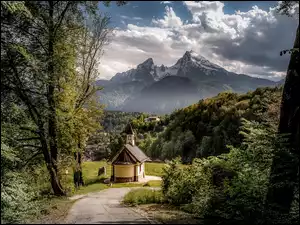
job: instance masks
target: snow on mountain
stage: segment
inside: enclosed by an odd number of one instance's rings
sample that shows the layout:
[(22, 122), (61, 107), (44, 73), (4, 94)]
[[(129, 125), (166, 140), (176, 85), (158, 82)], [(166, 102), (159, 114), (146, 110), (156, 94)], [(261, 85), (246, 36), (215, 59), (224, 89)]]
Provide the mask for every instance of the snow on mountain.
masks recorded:
[(184, 75), (194, 69), (195, 69), (202, 72), (202, 73), (206, 75), (210, 75), (215, 74), (216, 71), (221, 72), (226, 74), (227, 72), (226, 70), (215, 64), (211, 62), (202, 56), (192, 51), (187, 51), (182, 58), (180, 58), (172, 68), (177, 69), (180, 71), (180, 76)]
[(99, 94), (102, 103), (107, 105), (109, 109), (128, 110), (149, 112), (152, 110), (159, 112), (170, 112), (176, 108), (183, 107), (198, 101), (203, 98), (211, 97), (225, 90), (231, 90), (240, 93), (244, 93), (248, 91), (256, 89), (258, 87), (272, 86), (276, 83), (269, 80), (251, 77), (246, 75), (233, 73), (226, 70), (192, 51), (187, 51), (175, 64), (169, 67), (163, 65), (159, 66), (155, 65), (152, 58), (149, 58), (135, 68), (122, 73), (118, 73), (107, 82), (101, 81), (98, 82), (100, 86), (104, 86), (104, 88)]
[(148, 84), (154, 82), (154, 74), (155, 66), (152, 58), (149, 58), (135, 68), (137, 69), (131, 69), (125, 72), (119, 73), (118, 73), (113, 77), (109, 80), (115, 83), (123, 83), (133, 81), (139, 81), (144, 82)]
[(209, 75), (214, 73), (213, 71), (227, 72), (226, 70), (217, 65), (212, 63), (208, 60), (202, 56), (192, 51), (187, 51), (173, 66), (169, 67), (163, 65), (159, 66), (154, 65), (153, 59), (149, 58), (142, 63), (138, 65), (135, 69), (131, 69), (125, 72), (117, 73), (111, 80), (111, 81), (120, 83), (132, 81), (143, 81), (143, 79), (147, 78), (148, 82), (154, 82), (158, 81), (167, 76), (179, 76), (178, 72), (185, 73), (189, 72), (192, 69), (197, 69), (201, 70), (204, 74)]

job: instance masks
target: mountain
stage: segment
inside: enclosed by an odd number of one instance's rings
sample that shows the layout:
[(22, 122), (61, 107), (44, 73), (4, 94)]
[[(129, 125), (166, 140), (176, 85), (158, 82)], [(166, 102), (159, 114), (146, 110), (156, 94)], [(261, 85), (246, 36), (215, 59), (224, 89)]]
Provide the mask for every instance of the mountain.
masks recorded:
[(169, 67), (163, 65), (159, 66), (155, 65), (152, 58), (146, 60), (135, 68), (122, 73), (118, 73), (108, 81), (97, 82), (105, 88), (99, 94), (101, 102), (107, 105), (109, 110), (119, 110), (133, 112), (169, 113), (175, 109), (181, 108), (197, 102), (201, 99), (214, 96), (223, 91), (229, 90), (234, 92), (243, 93), (253, 90), (259, 87), (270, 86), (275, 86), (276, 82), (265, 79), (251, 77), (244, 74), (237, 74), (226, 70), (192, 51), (187, 51), (173, 66)]
[(110, 81), (114, 83), (124, 83), (134, 81), (138, 81), (147, 85), (148, 84), (152, 83), (155, 81), (153, 75), (155, 66), (152, 58), (150, 58), (138, 65), (136, 69), (132, 69), (128, 71), (120, 73), (118, 73), (113, 77), (112, 77)]
[(281, 86), (285, 84), (285, 79), (286, 78), (282, 79), (276, 82), (277, 86)]
[(171, 111), (176, 108), (180, 108), (184, 105), (188, 105), (198, 101), (202, 97), (196, 93), (198, 93), (197, 86), (190, 79), (183, 77), (167, 76), (147, 87), (146, 87), (138, 94), (133, 98), (129, 98), (124, 104), (123, 111), (145, 112), (154, 113), (163, 113), (167, 111)]

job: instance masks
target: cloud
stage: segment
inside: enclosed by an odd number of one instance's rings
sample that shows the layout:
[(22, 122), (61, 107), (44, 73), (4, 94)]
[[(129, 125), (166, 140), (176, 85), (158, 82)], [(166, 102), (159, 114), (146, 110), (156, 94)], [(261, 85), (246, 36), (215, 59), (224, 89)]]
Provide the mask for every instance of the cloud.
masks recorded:
[(123, 19), (132, 20), (143, 20), (143, 18), (139, 17), (131, 17), (123, 15), (121, 15), (119, 16)]
[(172, 2), (170, 1), (161, 1), (160, 4), (172, 4)]
[(157, 25), (161, 27), (166, 27), (164, 28), (173, 27), (178, 27), (182, 25), (183, 24), (180, 18), (176, 16), (175, 12), (173, 11), (172, 7), (170, 7), (166, 6), (165, 9), (166, 10), (165, 15), (163, 19), (159, 19), (157, 20), (153, 19), (152, 22)]
[(247, 12), (237, 12), (232, 15), (226, 15), (223, 11), (223, 3), (203, 2), (197, 4), (190, 4), (193, 2), (185, 2), (188, 8), (193, 14), (193, 19), (200, 22), (205, 30), (211, 34), (201, 40), (209, 47), (213, 48), (213, 52), (228, 60), (236, 60), (242, 63), (268, 68), (279, 71), (285, 71), (287, 66), (287, 59), (279, 56), (280, 50), (291, 47), (297, 26), (297, 21), (286, 16), (278, 15), (275, 8), (270, 8), (268, 12), (263, 10), (256, 6)]
[[(192, 16), (192, 21), (185, 23), (175, 12), (172, 7), (166, 6), (163, 18), (153, 19), (152, 24), (147, 26), (128, 24), (125, 29), (116, 29), (112, 43), (107, 47), (101, 63), (100, 72), (100, 77), (110, 78), (118, 72), (122, 72), (142, 62), (147, 58), (152, 57), (156, 64), (173, 65), (186, 51), (191, 49), (215, 63), (230, 71), (242, 74), (246, 74), (274, 79), (284, 75), (287, 67), (289, 58), (287, 55), (280, 57), (279, 52), (283, 49), (287, 49), (293, 46), (298, 20), (282, 15), (276, 14), (276, 8), (271, 8), (265, 11), (261, 9), (257, 6), (253, 6), (251, 10), (244, 12), (237, 11), (232, 14), (228, 14), (224, 13), (224, 3), (220, 2), (211, 2), (207, 1), (195, 2), (188, 1), (183, 3)], [(296, 8), (294, 13), (297, 14), (300, 8)]]

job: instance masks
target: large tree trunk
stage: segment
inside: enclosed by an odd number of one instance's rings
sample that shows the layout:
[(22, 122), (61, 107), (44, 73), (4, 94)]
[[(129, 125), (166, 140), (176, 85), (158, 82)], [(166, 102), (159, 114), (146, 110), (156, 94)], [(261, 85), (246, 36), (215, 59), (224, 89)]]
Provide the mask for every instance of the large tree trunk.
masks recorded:
[(47, 165), (47, 169), (49, 173), (52, 189), (55, 195), (59, 196), (63, 196), (66, 194), (63, 189), (60, 182), (57, 171), (57, 170), (58, 169), (53, 167), (53, 163), (51, 163), (51, 156), (47, 142), (44, 135), (45, 133), (42, 124), (38, 127), (40, 127), (40, 140), (42, 148), (45, 161)]
[[(79, 152), (80, 150), (75, 153), (74, 154), (75, 163), (76, 163), (74, 174), (74, 184), (76, 188), (80, 186), (81, 184), (82, 186), (84, 185), (82, 169), (82, 156), (81, 152)], [(78, 144), (78, 148), (81, 149), (80, 141)]]
[(50, 144), (49, 142), (50, 152), (50, 164), (46, 165), (50, 174), (51, 180), (51, 184), (55, 195), (65, 195), (58, 176), (58, 168), (57, 164), (58, 160), (58, 155), (57, 132), (57, 128), (55, 98), (54, 93), (55, 95), (55, 82), (54, 57), (54, 34), (55, 30), (54, 25), (54, 6), (52, 1), (49, 1), (49, 24), (48, 57), (48, 86), (47, 97), (49, 108), (48, 122), (49, 138)]
[(50, 176), (52, 189), (55, 195), (58, 196), (65, 196), (66, 194), (64, 190), (63, 189), (58, 176), (58, 172), (57, 174), (55, 167), (54, 169), (49, 163), (47, 167), (47, 168), (49, 172)]
[[(278, 150), (275, 154), (271, 170), (270, 180), (270, 184), (267, 196), (267, 207), (272, 213), (271, 217), (278, 216), (289, 213), (294, 196), (295, 183), (297, 179), (297, 175), (299, 170), (299, 163), (300, 133), (300, 88), (299, 59), (299, 52), (296, 52), (291, 55), (283, 91), (280, 116), (280, 122), (278, 132), (280, 134), (288, 134), (288, 147), (289, 151)], [(298, 25), (294, 47), (295, 48), (299, 48), (299, 27)]]

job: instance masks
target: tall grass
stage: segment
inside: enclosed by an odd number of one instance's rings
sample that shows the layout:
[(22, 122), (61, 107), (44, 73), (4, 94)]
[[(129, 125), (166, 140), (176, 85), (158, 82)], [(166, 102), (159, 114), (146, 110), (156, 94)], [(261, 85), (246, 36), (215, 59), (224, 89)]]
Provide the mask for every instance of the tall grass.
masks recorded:
[(164, 202), (163, 196), (161, 191), (159, 190), (150, 189), (142, 188), (138, 188), (140, 189), (133, 190), (126, 194), (124, 198), (123, 203), (131, 205), (148, 204), (152, 203), (156, 203), (160, 204)]
[(166, 164), (162, 163), (156, 163), (148, 162), (146, 163), (145, 164), (145, 173), (146, 175), (157, 176), (162, 176), (163, 172), (163, 169)]

